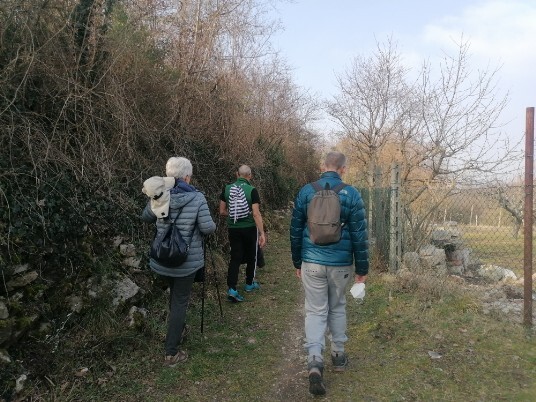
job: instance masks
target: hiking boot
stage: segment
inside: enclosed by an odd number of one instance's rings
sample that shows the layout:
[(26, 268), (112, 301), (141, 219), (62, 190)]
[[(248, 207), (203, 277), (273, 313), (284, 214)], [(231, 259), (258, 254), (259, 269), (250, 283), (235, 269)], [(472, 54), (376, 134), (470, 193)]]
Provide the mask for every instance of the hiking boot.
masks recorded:
[(313, 360), (308, 363), (309, 377), (309, 392), (314, 395), (325, 395), (326, 391), (325, 385), (323, 381), (323, 362), (316, 360), (316, 356), (313, 356)]
[(309, 370), (309, 392), (314, 395), (325, 395), (326, 391), (325, 385), (323, 381), (323, 371), (322, 367), (314, 367)]
[(191, 327), (189, 325), (185, 324), (184, 324), (181, 336), (181, 340), (179, 344), (182, 344), (186, 342), (187, 338), (191, 331)]
[(237, 290), (229, 288), (227, 293), (227, 297), (229, 301), (234, 302), (234, 303), (241, 302), (244, 300), (243, 296), (240, 295)]
[(173, 356), (169, 355), (165, 356), (164, 362), (164, 366), (170, 368), (174, 367), (178, 364), (187, 361), (188, 357), (188, 355), (186, 351), (180, 350)]
[(341, 372), (345, 371), (349, 361), (347, 356), (346, 353), (342, 352), (338, 352), (333, 355), (331, 355), (332, 362), (334, 371)]
[(255, 290), (260, 290), (260, 286), (258, 282), (254, 281), (253, 281), (251, 285), (245, 284), (244, 289), (247, 292), (251, 292)]

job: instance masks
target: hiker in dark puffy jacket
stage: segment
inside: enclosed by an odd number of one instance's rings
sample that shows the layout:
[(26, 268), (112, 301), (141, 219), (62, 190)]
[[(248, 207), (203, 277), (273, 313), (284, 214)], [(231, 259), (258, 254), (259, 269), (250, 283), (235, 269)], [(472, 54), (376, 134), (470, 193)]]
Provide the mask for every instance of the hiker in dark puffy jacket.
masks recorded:
[[(165, 230), (170, 223), (163, 215), (173, 219), (186, 243), (190, 246), (186, 261), (178, 267), (164, 267), (151, 258), (149, 264), (152, 270), (167, 279), (170, 289), (168, 328), (165, 345), (165, 354), (164, 365), (172, 367), (178, 363), (186, 361), (188, 357), (187, 352), (178, 348), (189, 329), (185, 324), (186, 311), (196, 272), (204, 266), (203, 236), (213, 233), (216, 229), (216, 225), (211, 217), (205, 196), (189, 183), (192, 176), (192, 164), (188, 159), (180, 157), (172, 157), (166, 162), (166, 177), (159, 183), (155, 177), (145, 181), (143, 192), (151, 197), (141, 216), (143, 220), (150, 223), (156, 222), (156, 230)], [(174, 178), (168, 186), (168, 178)], [(159, 214), (159, 219), (155, 214)]]
[[(291, 250), (293, 264), (296, 269), (296, 276), (301, 279), (305, 293), (305, 332), (306, 338), (305, 347), (308, 353), (309, 391), (317, 396), (326, 393), (322, 376), (324, 365), (323, 353), (325, 348), (325, 332), (329, 328), (331, 343), (331, 359), (335, 371), (343, 371), (349, 361), (343, 347), (347, 341), (346, 330), (346, 308), (345, 289), (352, 277), (356, 283), (364, 283), (369, 270), (367, 224), (363, 200), (358, 190), (348, 185), (338, 192), (341, 209), (339, 221), (343, 224), (340, 241), (324, 245), (315, 244), (310, 238), (307, 220), (308, 207), (316, 192), (311, 184), (307, 184), (300, 191), (295, 200), (290, 231)], [(324, 171), (317, 183), (324, 189), (327, 182), (332, 189), (342, 182), (341, 177), (346, 172), (346, 157), (340, 152), (329, 152), (324, 160)]]

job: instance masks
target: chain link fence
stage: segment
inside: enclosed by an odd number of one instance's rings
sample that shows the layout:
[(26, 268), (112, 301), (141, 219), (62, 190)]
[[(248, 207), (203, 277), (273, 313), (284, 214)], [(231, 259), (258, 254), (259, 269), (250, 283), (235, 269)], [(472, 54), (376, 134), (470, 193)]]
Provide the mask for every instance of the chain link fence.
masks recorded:
[[(464, 274), (468, 270), (488, 266), (500, 267), (512, 271), (518, 278), (523, 276), (523, 248), (524, 244), (522, 220), (524, 187), (519, 185), (489, 187), (429, 187), (424, 192), (422, 187), (407, 185), (400, 187), (391, 185), (391, 188), (360, 189), (368, 214), (371, 251), (375, 258), (388, 263), (390, 270), (397, 271), (404, 263), (409, 264), (418, 258), (431, 268), (445, 269), (452, 273)], [(413, 198), (419, 192), (419, 198)]]

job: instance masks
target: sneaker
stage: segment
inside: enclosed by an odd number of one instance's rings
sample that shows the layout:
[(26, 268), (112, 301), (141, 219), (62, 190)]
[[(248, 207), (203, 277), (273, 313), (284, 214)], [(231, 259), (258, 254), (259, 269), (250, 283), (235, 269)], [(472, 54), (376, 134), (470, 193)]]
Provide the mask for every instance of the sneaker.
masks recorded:
[(166, 367), (170, 367), (170, 368), (174, 367), (178, 364), (187, 361), (188, 357), (187, 351), (179, 350), (176, 355), (173, 356), (169, 355), (165, 356), (164, 362), (164, 366)]
[(255, 290), (259, 290), (260, 288), (260, 286), (258, 282), (257, 281), (253, 281), (251, 285), (245, 284), (244, 289), (247, 292), (251, 292)]
[(325, 395), (326, 391), (325, 385), (323, 381), (322, 373), (323, 371), (322, 367), (314, 367), (309, 370), (309, 392), (314, 395)]
[(186, 342), (187, 338), (191, 331), (191, 327), (189, 325), (185, 324), (184, 324), (181, 336), (181, 340), (179, 344), (182, 344)]
[(241, 302), (244, 300), (243, 296), (240, 295), (237, 290), (229, 288), (227, 293), (227, 297), (229, 301), (231, 301), (235, 303), (237, 302)]
[(332, 362), (334, 371), (341, 372), (345, 371), (349, 361), (347, 356), (346, 353), (342, 352), (338, 352), (333, 355), (331, 355)]

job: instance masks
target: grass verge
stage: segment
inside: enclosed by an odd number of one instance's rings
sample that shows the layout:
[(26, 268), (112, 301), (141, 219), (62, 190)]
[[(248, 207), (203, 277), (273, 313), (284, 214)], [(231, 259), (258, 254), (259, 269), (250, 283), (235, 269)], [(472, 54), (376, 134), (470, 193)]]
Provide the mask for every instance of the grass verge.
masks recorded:
[[(204, 321), (204, 334), (200, 333), (200, 284), (196, 285), (188, 316), (192, 332), (185, 346), (191, 358), (184, 364), (172, 369), (162, 367), (167, 296), (163, 291), (148, 307), (150, 320), (140, 332), (130, 330), (90, 332), (77, 339), (71, 339), (64, 349), (64, 378), (55, 378), (49, 392), (33, 395), (30, 400), (87, 401), (263, 401), (314, 400), (308, 393), (303, 344), (303, 293), (291, 266), (287, 232), (271, 233), (266, 251), (267, 266), (259, 270), (258, 277), (262, 287), (259, 293), (246, 294), (246, 302), (234, 305), (222, 299), (224, 317), (220, 317), (214, 281), (208, 285)], [(358, 305), (348, 297), (348, 326), (350, 365), (345, 373), (334, 373), (328, 363), (324, 372), (328, 392), (322, 401), (536, 401), (536, 345), (534, 332), (497, 316), (484, 315), (475, 294), (444, 278), (406, 275), (396, 277), (376, 271), (370, 273), (365, 302)], [(218, 260), (219, 291), (223, 299), (225, 289), (224, 260)], [(76, 367), (89, 367), (87, 373), (79, 378), (75, 374)]]

